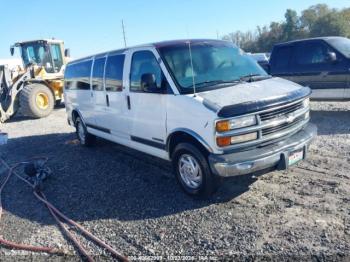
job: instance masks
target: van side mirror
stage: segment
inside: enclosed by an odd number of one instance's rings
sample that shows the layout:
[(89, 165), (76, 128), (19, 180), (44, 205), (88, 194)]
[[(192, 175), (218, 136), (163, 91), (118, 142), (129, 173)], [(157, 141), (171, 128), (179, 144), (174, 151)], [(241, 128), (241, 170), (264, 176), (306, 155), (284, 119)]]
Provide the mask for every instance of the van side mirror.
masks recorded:
[(65, 49), (64, 53), (65, 57), (70, 57), (70, 49), (68, 48), (66, 49)]
[(153, 93), (161, 91), (157, 89), (156, 78), (154, 74), (150, 73), (144, 73), (146, 74), (142, 74), (141, 79), (141, 87), (144, 92)]
[(10, 53), (12, 57), (14, 54), (14, 47), (12, 47), (14, 46), (10, 47)]
[(334, 52), (328, 52), (327, 55), (327, 61), (331, 62), (335, 62), (337, 59), (336, 53)]

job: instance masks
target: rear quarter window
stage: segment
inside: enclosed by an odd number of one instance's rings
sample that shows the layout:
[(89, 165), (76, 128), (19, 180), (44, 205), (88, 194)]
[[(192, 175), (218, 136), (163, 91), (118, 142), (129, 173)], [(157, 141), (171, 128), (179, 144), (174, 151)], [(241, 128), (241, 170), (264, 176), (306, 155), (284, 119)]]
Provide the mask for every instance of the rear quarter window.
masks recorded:
[(65, 89), (68, 90), (90, 90), (90, 78), (92, 62), (91, 60), (88, 61), (80, 62), (72, 64), (68, 64), (68, 65), (65, 71)]

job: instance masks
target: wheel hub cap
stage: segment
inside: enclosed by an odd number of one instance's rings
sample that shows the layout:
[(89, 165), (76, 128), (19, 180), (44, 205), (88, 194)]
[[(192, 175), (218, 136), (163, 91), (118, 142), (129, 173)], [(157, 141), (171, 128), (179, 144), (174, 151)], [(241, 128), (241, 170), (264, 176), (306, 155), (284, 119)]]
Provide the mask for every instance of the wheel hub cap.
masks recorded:
[(85, 143), (85, 133), (84, 128), (81, 122), (79, 122), (78, 127), (78, 135), (80, 139), (81, 143)]
[(201, 185), (202, 181), (202, 171), (200, 166), (195, 158), (190, 155), (186, 154), (185, 154), (180, 157), (179, 162), (179, 170), (181, 178), (185, 184), (189, 187), (193, 189), (196, 189)]

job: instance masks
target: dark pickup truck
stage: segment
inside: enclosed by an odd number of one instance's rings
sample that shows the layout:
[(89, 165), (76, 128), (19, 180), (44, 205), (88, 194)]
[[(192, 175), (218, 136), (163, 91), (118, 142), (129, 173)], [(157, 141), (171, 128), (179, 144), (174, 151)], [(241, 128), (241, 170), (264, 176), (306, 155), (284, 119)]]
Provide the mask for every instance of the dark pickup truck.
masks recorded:
[(287, 79), (297, 83), (301, 85), (310, 87), (312, 91), (311, 97), (317, 99), (350, 99), (350, 39), (342, 37), (322, 37), (320, 38), (304, 39), (275, 45), (273, 48), (269, 65), (266, 69), (269, 74)]

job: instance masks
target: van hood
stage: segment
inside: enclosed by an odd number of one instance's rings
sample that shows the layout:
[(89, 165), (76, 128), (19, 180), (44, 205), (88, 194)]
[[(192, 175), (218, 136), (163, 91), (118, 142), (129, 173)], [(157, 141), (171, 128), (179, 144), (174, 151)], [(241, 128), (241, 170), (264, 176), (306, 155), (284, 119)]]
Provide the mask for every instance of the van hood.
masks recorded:
[(287, 80), (279, 78), (272, 78), (260, 81), (248, 83), (244, 83), (227, 87), (209, 91), (198, 93), (198, 96), (202, 98), (205, 106), (211, 110), (216, 112), (219, 117), (231, 117), (255, 112), (268, 109), (277, 106), (285, 104), (302, 99), (310, 95), (311, 91), (308, 87), (304, 87)]

